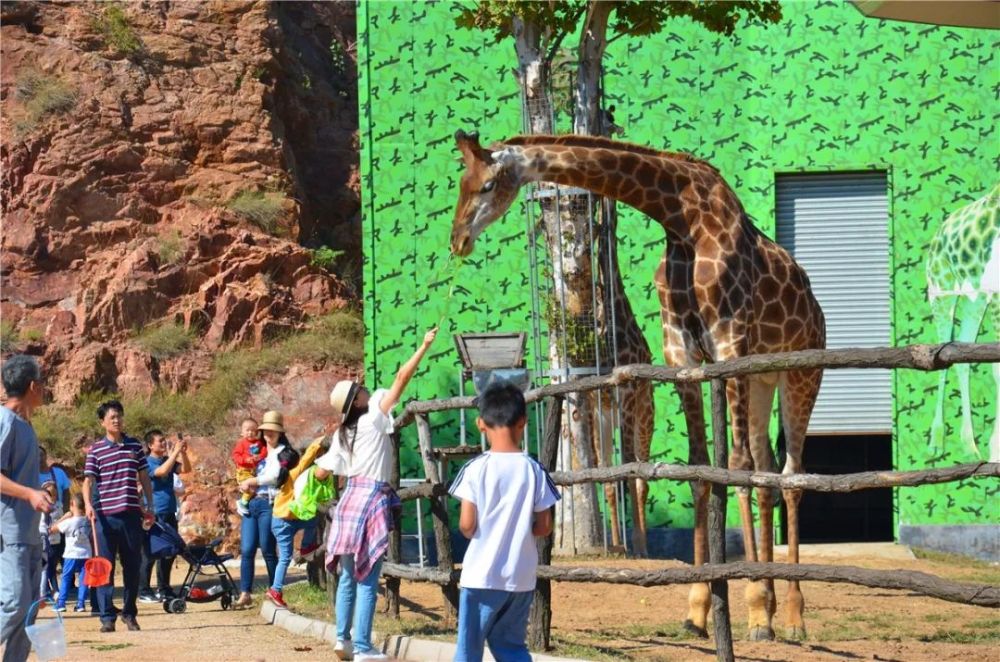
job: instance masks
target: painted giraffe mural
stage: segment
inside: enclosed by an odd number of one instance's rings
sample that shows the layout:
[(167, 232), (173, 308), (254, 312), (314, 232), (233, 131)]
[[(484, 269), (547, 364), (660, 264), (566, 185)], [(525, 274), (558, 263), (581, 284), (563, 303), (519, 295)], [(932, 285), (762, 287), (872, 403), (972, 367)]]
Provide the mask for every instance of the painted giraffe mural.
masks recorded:
[[(469, 255), (478, 236), (510, 207), (522, 185), (535, 180), (580, 187), (632, 206), (660, 223), (668, 239), (665, 254), (655, 275), (661, 306), (665, 362), (672, 366), (691, 366), (753, 354), (825, 347), (825, 322), (806, 275), (787, 252), (755, 229), (733, 191), (711, 164), (685, 154), (667, 152), (602, 138), (579, 136), (518, 136), (484, 149), (476, 136), (459, 131), (455, 138), (466, 168), (462, 175), (451, 240), (453, 254)], [(767, 433), (775, 388), (780, 390), (780, 405), (787, 450), (783, 473), (801, 473), (803, 444), (822, 376), (822, 370), (801, 370), (732, 379), (727, 384), (733, 439), (730, 468), (774, 472), (778, 468)], [(760, 489), (756, 492), (761, 524), (760, 547), (756, 546), (749, 490), (737, 491), (747, 559), (769, 561), (773, 559), (773, 510), (776, 499), (772, 490)], [(688, 423), (690, 464), (709, 464), (701, 387), (696, 384), (676, 384)], [(773, 639), (772, 619), (776, 606), (772, 580), (747, 585), (750, 639)], [(707, 484), (692, 483), (695, 509), (695, 565), (705, 564), (707, 556)], [(685, 627), (705, 637), (710, 595), (708, 584), (692, 585)], [(789, 636), (804, 636), (803, 599), (798, 582), (789, 582), (786, 611)], [(798, 563), (798, 506), (802, 492), (788, 489), (782, 492), (787, 506), (789, 562)]]
[[(987, 312), (991, 313), (995, 328), (1000, 328), (1000, 182), (984, 196), (950, 214), (935, 233), (927, 257), (927, 294), (931, 306), (939, 342), (975, 342)], [(961, 439), (970, 453), (980, 457), (973, 431), (969, 386), (971, 365), (958, 363), (955, 367), (961, 400)], [(929, 447), (932, 454), (942, 453), (945, 428), (943, 412), (946, 388), (947, 371), (942, 369), (939, 373), (934, 419), (931, 426)], [(989, 443), (989, 460), (1000, 461), (1000, 413), (998, 411)], [(1000, 392), (1000, 364), (993, 364), (993, 374), (997, 389), (994, 393)]]

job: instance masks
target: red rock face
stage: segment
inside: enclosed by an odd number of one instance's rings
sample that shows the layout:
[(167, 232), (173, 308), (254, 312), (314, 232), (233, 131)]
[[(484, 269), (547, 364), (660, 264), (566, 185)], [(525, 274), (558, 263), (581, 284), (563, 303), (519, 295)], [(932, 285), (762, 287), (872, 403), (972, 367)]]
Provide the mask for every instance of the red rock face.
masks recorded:
[[(355, 296), (345, 284), (310, 263), (311, 255), (298, 241), (356, 250), (359, 237), (338, 246), (331, 237), (359, 234), (348, 230), (358, 211), (356, 90), (336, 88), (337, 72), (328, 71), (330, 39), (349, 44), (355, 32), (353, 3), (272, 3), (232, 2), (123, 4), (126, 20), (143, 48), (126, 56), (103, 34), (98, 23), (109, 5), (94, 2), (58, 3), (4, 3), (1, 20), (0, 95), (3, 143), (0, 147), (0, 201), (3, 216), (0, 315), (23, 338), (22, 348), (42, 356), (55, 400), (68, 404), (83, 391), (98, 389), (148, 394), (159, 384), (180, 390), (194, 386), (205, 357), (158, 360), (135, 345), (136, 330), (171, 320), (198, 331), (197, 349), (204, 355), (237, 344), (260, 344), (277, 333), (302, 327), (310, 317), (338, 309)], [(72, 93), (72, 103), (64, 110), (32, 117), (26, 81), (53, 81)], [(267, 191), (277, 211), (267, 231), (227, 206), (237, 195)]]

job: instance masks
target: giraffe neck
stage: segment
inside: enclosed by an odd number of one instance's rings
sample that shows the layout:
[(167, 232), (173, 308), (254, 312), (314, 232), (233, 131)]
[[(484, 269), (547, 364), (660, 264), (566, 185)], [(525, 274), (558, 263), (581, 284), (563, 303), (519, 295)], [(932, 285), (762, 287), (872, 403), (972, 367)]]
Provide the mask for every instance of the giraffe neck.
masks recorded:
[(582, 188), (617, 200), (635, 208), (660, 223), (674, 241), (697, 240), (703, 229), (700, 221), (703, 213), (713, 211), (709, 195), (721, 195), (731, 213), (729, 221), (743, 217), (742, 207), (714, 167), (687, 154), (664, 152), (598, 137), (569, 135), (565, 136), (518, 136), (503, 142), (504, 146), (512, 149), (519, 164), (521, 183), (544, 181)]

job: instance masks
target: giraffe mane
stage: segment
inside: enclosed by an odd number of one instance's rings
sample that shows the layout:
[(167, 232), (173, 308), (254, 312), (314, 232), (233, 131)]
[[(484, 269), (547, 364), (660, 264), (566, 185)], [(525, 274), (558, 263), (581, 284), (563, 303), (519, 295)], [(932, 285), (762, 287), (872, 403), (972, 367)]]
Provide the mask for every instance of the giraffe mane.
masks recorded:
[(718, 172), (717, 168), (710, 163), (685, 152), (674, 152), (659, 150), (645, 146), (610, 139), (603, 137), (571, 134), (561, 135), (520, 135), (501, 141), (501, 145), (519, 145), (523, 146), (540, 145), (557, 145), (573, 147), (603, 148), (650, 156), (654, 156), (704, 165)]

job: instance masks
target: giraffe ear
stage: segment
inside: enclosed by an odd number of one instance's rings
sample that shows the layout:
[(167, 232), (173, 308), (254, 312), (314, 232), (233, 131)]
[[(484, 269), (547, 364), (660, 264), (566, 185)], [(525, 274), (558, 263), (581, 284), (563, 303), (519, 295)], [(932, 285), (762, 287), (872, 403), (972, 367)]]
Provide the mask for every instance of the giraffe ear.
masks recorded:
[(458, 149), (462, 154), (462, 158), (468, 166), (477, 161), (484, 161), (489, 165), (492, 161), (489, 152), (482, 148), (479, 142), (478, 132), (467, 133), (462, 130), (458, 130), (455, 134), (456, 145)]

